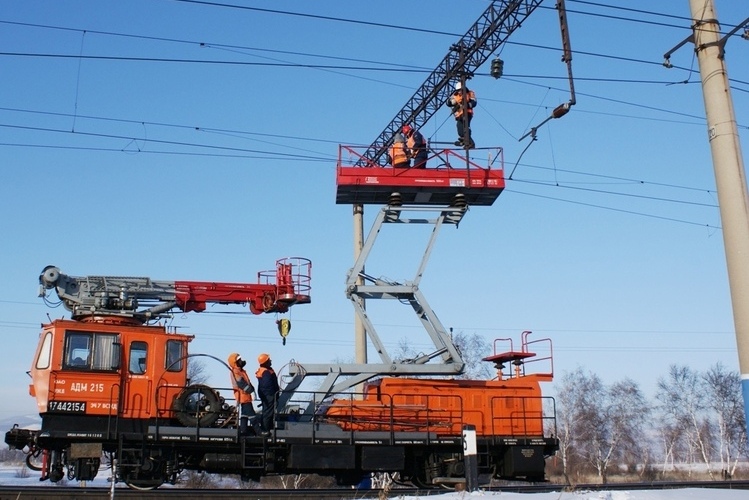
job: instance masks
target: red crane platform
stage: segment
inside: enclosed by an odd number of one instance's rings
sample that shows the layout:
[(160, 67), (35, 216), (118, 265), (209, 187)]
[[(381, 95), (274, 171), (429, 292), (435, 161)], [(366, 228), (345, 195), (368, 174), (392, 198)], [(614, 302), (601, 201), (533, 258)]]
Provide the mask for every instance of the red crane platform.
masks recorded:
[[(464, 150), (445, 149), (439, 150), (431, 149), (426, 168), (394, 168), (390, 166), (385, 167), (371, 162), (362, 162), (363, 158), (361, 154), (365, 149), (349, 146), (339, 146), (339, 156), (336, 175), (337, 187), (336, 204), (388, 204), (393, 193), (399, 193), (403, 204), (434, 205), (450, 205), (460, 194), (468, 205), (479, 206), (491, 206), (505, 187), (503, 165), (502, 148), (495, 148), (496, 154), (487, 153), (486, 166), (480, 166), (476, 158), (469, 158)], [(491, 166), (498, 163), (498, 167)]]

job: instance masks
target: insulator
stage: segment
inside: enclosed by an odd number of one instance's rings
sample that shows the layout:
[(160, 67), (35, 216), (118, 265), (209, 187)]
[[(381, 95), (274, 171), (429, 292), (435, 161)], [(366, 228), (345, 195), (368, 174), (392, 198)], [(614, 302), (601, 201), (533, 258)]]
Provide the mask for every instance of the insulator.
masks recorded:
[(464, 194), (460, 193), (456, 194), (453, 200), (450, 205), (452, 207), (461, 209), (467, 207), (467, 202)]
[(503, 74), (503, 67), (504, 63), (500, 58), (496, 58), (492, 61), (491, 66), (490, 73), (495, 79), (499, 79)]
[(569, 103), (563, 103), (555, 108), (552, 113), (552, 117), (555, 118), (559, 118), (563, 116), (569, 112), (570, 108), (570, 107)]

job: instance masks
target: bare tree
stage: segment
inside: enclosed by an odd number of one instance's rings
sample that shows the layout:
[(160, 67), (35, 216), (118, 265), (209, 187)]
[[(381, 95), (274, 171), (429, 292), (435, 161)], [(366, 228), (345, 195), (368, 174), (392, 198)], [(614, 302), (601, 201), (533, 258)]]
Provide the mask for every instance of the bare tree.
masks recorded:
[(682, 431), (680, 427), (673, 422), (661, 422), (656, 429), (663, 447), (663, 462), (661, 474), (664, 475), (667, 469), (669, 468), (673, 469), (675, 462), (675, 458), (678, 452), (679, 441), (682, 435)]
[(397, 348), (393, 354), (392, 358), (396, 361), (402, 361), (415, 358), (418, 354), (413, 347), (408, 339), (404, 337), (399, 340)]
[(191, 384), (203, 384), (207, 382), (209, 375), (206, 371), (205, 363), (201, 360), (191, 356), (188, 360), (187, 369), (187, 378)]
[[(491, 346), (483, 337), (475, 333), (471, 334), (461, 332), (454, 335), (452, 339), (454, 344), (460, 352), (465, 364), (464, 371), (462, 375), (455, 377), (462, 379), (486, 380), (491, 379), (494, 375), (489, 363), (481, 361), (483, 358), (491, 354)], [(393, 352), (392, 358), (396, 361), (410, 360), (420, 356), (424, 353), (417, 352), (407, 338), (403, 338), (399, 341), (397, 349)]]
[(557, 398), (559, 411), (558, 422), (560, 429), (560, 452), (562, 457), (564, 478), (569, 485), (570, 464), (577, 458), (588, 462), (594, 467), (602, 483), (608, 482), (608, 472), (613, 463), (626, 460), (633, 461), (633, 457), (640, 453), (639, 445), (649, 413), (649, 406), (638, 385), (630, 379), (625, 379), (606, 388), (598, 376), (578, 368), (575, 372), (564, 374), (561, 387)]
[[(706, 398), (699, 374), (687, 366), (670, 365), (668, 377), (659, 379), (656, 396), (662, 426), (666, 426), (671, 429), (678, 429), (682, 432), (677, 438), (686, 450), (687, 456), (682, 458), (694, 463), (697, 454), (707, 466), (709, 477), (714, 478), (711, 466), (710, 425), (703, 413), (706, 406)], [(671, 452), (677, 448), (676, 443), (672, 443)]]
[(483, 358), (491, 354), (491, 346), (484, 338), (476, 333), (470, 334), (459, 332), (453, 336), (453, 342), (460, 352), (464, 361), (465, 365), (463, 374), (457, 377), (463, 379), (480, 379), (484, 380), (491, 379), (494, 375), (489, 363), (483, 361)]
[(606, 482), (606, 473), (613, 459), (623, 462), (636, 463), (635, 457), (643, 457), (643, 450), (640, 444), (644, 441), (642, 437), (650, 414), (650, 407), (637, 384), (629, 378), (613, 384), (606, 392), (605, 423), (600, 441), (602, 446), (601, 452), (597, 456), (601, 456), (601, 462), (597, 467), (604, 482)]
[(742, 401), (740, 375), (736, 372), (728, 372), (722, 364), (716, 363), (703, 375), (704, 388), (707, 399), (707, 407), (712, 413), (717, 431), (717, 441), (716, 446), (720, 459), (720, 465), (724, 476), (732, 476), (738, 463), (740, 457), (746, 449), (746, 432), (745, 419)]
[(560, 454), (562, 462), (562, 472), (568, 485), (571, 484), (570, 476), (578, 464), (579, 453), (578, 444), (586, 440), (588, 433), (588, 427), (594, 414), (597, 413), (596, 401), (600, 401), (603, 387), (599, 378), (593, 374), (584, 372), (579, 366), (574, 372), (563, 374), (561, 386), (558, 391), (557, 402), (557, 416), (560, 444)]

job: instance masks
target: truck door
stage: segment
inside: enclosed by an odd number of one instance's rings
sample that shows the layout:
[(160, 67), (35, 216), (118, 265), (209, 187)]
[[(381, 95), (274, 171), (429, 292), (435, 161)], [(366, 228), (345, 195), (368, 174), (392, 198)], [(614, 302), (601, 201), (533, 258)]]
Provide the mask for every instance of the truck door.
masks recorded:
[(123, 377), (125, 381), (125, 393), (123, 413), (124, 418), (149, 418), (154, 404), (153, 384), (152, 377), (148, 375), (153, 372), (153, 361), (154, 355), (153, 350), (146, 340), (131, 340), (126, 342), (125, 349), (125, 365), (123, 369)]

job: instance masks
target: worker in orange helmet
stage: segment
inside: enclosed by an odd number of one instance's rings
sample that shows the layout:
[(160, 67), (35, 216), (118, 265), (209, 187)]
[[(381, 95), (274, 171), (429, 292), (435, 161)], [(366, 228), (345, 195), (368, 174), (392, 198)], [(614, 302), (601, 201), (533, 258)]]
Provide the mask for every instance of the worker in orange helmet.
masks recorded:
[(428, 156), (426, 141), (421, 133), (410, 125), (406, 124), (402, 126), (402, 132), (405, 137), (408, 156), (414, 160), (413, 167), (416, 168), (426, 168), (426, 164)]
[(271, 368), (272, 362), (270, 357), (267, 353), (263, 353), (258, 356), (259, 369), (255, 372), (258, 382), (258, 395), (262, 404), (262, 412), (260, 425), (263, 433), (267, 435), (273, 429), (273, 417), (275, 412), (276, 400), (276, 395), (280, 389), (276, 372)]
[(254, 424), (256, 413), (252, 405), (254, 388), (247, 373), (244, 369), (246, 362), (238, 353), (231, 353), (228, 357), (228, 363), (232, 372), (231, 380), (236, 403), (239, 407), (239, 431), (241, 435), (247, 435), (249, 432), (249, 421), (252, 420), (252, 424)]
[(408, 154), (408, 152), (403, 135), (399, 132), (394, 135), (393, 143), (389, 151), (388, 160), (391, 165), (396, 168), (406, 168), (410, 167), (410, 160)]
[(460, 82), (458, 82), (453, 93), (446, 103), (451, 109), (456, 121), (457, 131), (459, 137), (455, 144), (457, 146), (461, 146), (466, 149), (471, 149), (475, 147), (475, 144), (471, 137), (470, 123), (473, 116), (473, 109), (477, 103), (475, 92), (466, 87)]

